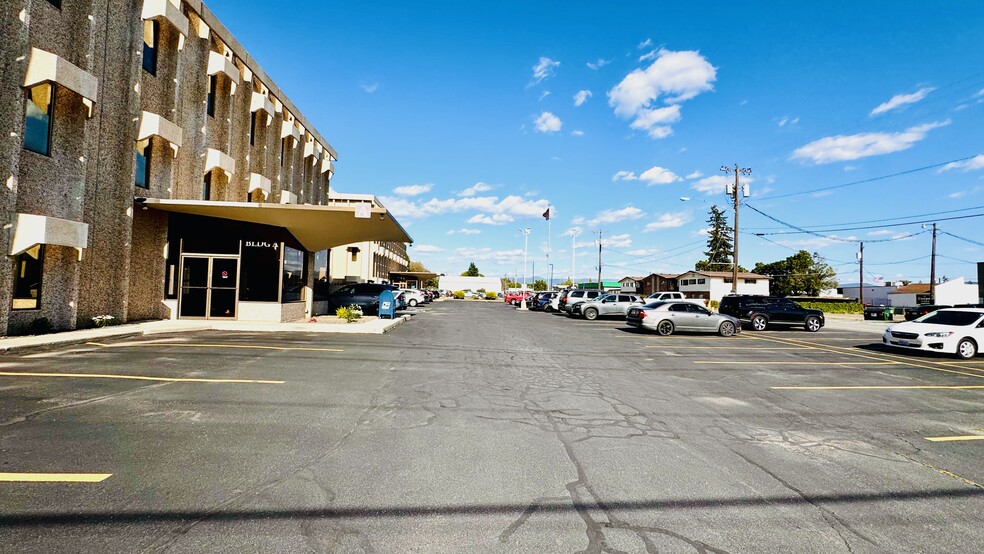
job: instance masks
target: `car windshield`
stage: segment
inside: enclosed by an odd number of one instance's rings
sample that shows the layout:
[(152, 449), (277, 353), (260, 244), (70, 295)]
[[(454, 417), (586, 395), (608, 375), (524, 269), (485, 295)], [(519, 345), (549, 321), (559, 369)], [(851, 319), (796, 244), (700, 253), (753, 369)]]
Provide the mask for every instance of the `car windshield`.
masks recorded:
[(595, 299), (595, 301), (613, 301), (616, 299), (615, 295), (607, 294), (609, 295), (606, 295), (600, 296)]
[(921, 323), (956, 326), (968, 326), (977, 322), (981, 317), (983, 313), (979, 312), (941, 310), (930, 313), (914, 320), (917, 323)]

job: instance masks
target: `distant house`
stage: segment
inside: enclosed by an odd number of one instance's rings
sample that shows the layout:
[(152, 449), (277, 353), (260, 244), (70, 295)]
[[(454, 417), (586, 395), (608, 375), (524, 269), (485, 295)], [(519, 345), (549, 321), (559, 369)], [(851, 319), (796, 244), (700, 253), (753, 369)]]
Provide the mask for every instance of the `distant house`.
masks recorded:
[(938, 283), (935, 287), (935, 302), (930, 295), (930, 283), (916, 283), (901, 287), (889, 294), (891, 306), (898, 307), (915, 306), (925, 304), (954, 305), (959, 304), (971, 304), (979, 302), (979, 292), (977, 284), (967, 283), (961, 277), (942, 283)]
[(648, 296), (655, 292), (674, 292), (679, 290), (677, 280), (678, 274), (661, 274), (653, 273), (641, 280), (642, 287), (639, 293), (644, 296)]
[(637, 294), (642, 291), (644, 277), (635, 277), (627, 276), (620, 280), (621, 288), (621, 292)]
[[(676, 279), (679, 291), (684, 293), (688, 298), (702, 298), (709, 301), (719, 301), (726, 295), (731, 293), (732, 285), (732, 272), (704, 271), (691, 271), (679, 275)], [(738, 275), (737, 294), (750, 294), (769, 295), (770, 276), (740, 272)]]
[[(874, 306), (886, 306), (890, 305), (890, 299), (889, 294), (899, 289), (900, 285), (894, 284), (878, 285), (867, 283), (863, 283), (863, 300), (865, 305)], [(858, 299), (862, 289), (859, 285), (855, 283), (839, 285), (836, 290), (837, 294), (846, 298)]]

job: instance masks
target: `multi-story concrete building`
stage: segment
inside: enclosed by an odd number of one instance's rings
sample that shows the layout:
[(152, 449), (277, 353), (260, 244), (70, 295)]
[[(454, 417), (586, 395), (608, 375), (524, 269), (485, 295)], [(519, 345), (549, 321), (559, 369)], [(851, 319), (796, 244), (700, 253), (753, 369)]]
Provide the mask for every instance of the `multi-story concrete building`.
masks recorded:
[(0, 217), (4, 227), (0, 240), (8, 261), (0, 265), (0, 335), (37, 327), (73, 328), (88, 323), (93, 316), (110, 315), (120, 321), (180, 317), (290, 321), (316, 312), (323, 289), (314, 282), (320, 268), (327, 268), (330, 248), (363, 240), (409, 242), (407, 234), (382, 206), (325, 205), (337, 152), (209, 10), (199, 0), (4, 0), (0, 5)]

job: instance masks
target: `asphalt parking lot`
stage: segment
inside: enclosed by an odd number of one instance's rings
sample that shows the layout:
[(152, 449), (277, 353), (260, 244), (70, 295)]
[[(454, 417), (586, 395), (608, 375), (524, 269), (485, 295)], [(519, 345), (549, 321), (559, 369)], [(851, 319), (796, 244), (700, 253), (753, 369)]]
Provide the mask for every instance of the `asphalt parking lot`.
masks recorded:
[(982, 551), (984, 356), (966, 362), (937, 355), (894, 352), (880, 345), (881, 323), (833, 321), (817, 334), (799, 330), (746, 331), (735, 337), (677, 334), (662, 338), (610, 320), (592, 322), (518, 310), (498, 302), (449, 301), (431, 305), (390, 333), (374, 336), (205, 332), (119, 339), (0, 355), (0, 550), (14, 552), (874, 552)]

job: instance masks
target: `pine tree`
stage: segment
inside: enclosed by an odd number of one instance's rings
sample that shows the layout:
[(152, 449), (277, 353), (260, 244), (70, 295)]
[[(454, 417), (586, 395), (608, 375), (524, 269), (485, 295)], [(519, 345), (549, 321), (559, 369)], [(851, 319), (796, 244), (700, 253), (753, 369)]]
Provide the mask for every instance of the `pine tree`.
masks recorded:
[(476, 265), (472, 262), (469, 266), (467, 270), (460, 275), (462, 276), (479, 277), (483, 276), (479, 271)]
[(707, 259), (697, 262), (695, 269), (699, 271), (726, 271), (731, 269), (733, 252), (732, 231), (724, 212), (714, 204), (709, 211), (708, 226), (707, 251), (703, 252)]

